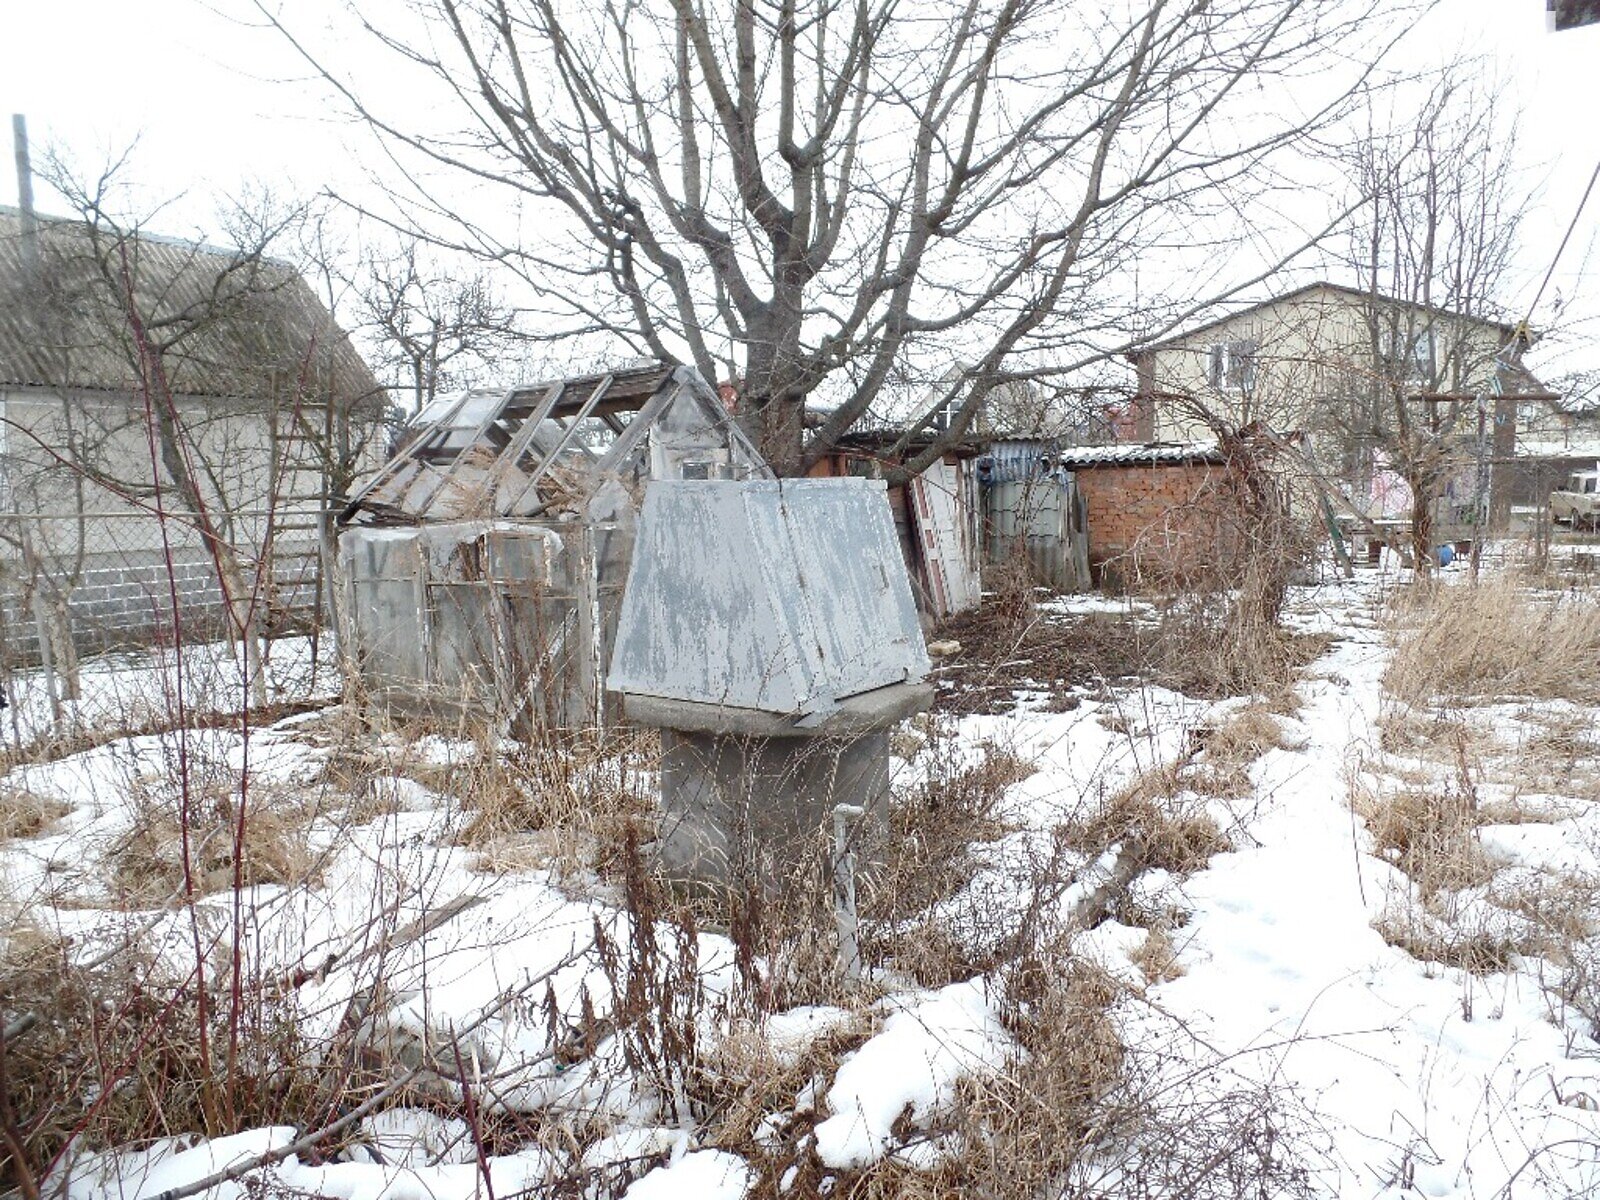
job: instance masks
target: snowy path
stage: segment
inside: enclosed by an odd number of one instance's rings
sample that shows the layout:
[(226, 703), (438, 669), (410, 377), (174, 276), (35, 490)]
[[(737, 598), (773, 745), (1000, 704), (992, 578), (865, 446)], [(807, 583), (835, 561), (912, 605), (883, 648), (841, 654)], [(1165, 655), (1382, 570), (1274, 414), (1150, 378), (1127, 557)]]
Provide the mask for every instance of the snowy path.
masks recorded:
[(1185, 976), (1151, 991), (1158, 1003), (1205, 1032), (1215, 1047), (1292, 1091), (1326, 1135), (1321, 1185), (1341, 1197), (1413, 1196), (1454, 1197), (1600, 1195), (1600, 1113), (1560, 1099), (1600, 1095), (1600, 1068), (1594, 1044), (1557, 1026), (1534, 978), (1525, 969), (1477, 979), (1458, 970), (1420, 963), (1387, 943), (1371, 926), (1394, 896), (1405, 897), (1410, 884), (1398, 870), (1372, 855), (1370, 839), (1349, 805), (1347, 780), (1361, 751), (1377, 744), (1374, 727), (1386, 652), (1357, 594), (1335, 618), (1346, 640), (1311, 668), (1300, 689), (1310, 740), (1302, 749), (1269, 751), (1253, 768), (1261, 815), (1248, 829), (1256, 843), (1219, 857), (1185, 887), (1195, 913), (1180, 944)]

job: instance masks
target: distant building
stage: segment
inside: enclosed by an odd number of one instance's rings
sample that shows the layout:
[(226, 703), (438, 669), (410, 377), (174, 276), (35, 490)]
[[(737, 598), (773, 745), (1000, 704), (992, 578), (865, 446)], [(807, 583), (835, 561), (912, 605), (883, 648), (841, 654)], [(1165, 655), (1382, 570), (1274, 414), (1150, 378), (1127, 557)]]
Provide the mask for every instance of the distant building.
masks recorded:
[[(173, 480), (176, 457), (199, 483), (200, 499), (260, 590), (266, 625), (315, 610), (321, 585), (319, 531), (337, 492), (381, 451), (377, 430), (385, 399), (378, 383), (315, 294), (290, 266), (269, 258), (141, 234), (119, 235), (73, 220), (34, 218), (0, 207), (0, 666), (30, 661), (40, 652), (40, 633), (70, 637), (80, 649), (99, 649), (170, 633), (174, 589), (182, 617), (197, 630), (214, 627), (220, 596), (212, 551), (203, 543)], [(160, 348), (158, 372), (138, 349), (139, 331)]]
[[(1469, 458), (1477, 446), (1477, 394), (1489, 394), (1488, 456), (1493, 462), (1492, 503), (1504, 511), (1513, 499), (1514, 459), (1534, 451), (1546, 413), (1560, 410), (1560, 398), (1523, 367), (1498, 368), (1495, 359), (1518, 331), (1512, 323), (1388, 297), (1320, 281), (1250, 306), (1145, 347), (1130, 356), (1136, 375), (1136, 396), (1121, 433), (1130, 441), (1188, 443), (1213, 436), (1202, 409), (1237, 427), (1256, 422), (1281, 434), (1302, 433), (1319, 468), (1363, 497), (1384, 470), (1385, 429), (1392, 425), (1395, 393), (1404, 395), (1419, 426), (1429, 425)], [(1522, 502), (1535, 502), (1525, 487)]]

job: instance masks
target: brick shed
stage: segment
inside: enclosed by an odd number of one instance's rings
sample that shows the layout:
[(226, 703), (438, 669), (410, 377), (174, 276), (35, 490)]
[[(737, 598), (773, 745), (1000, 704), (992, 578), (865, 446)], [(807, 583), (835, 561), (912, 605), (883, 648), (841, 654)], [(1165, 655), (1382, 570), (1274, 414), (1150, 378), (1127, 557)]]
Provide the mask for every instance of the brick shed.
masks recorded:
[(1214, 443), (1150, 443), (1071, 448), (1059, 452), (1059, 464), (1072, 472), (1086, 506), (1089, 562), (1095, 580), (1103, 585), (1131, 586), (1154, 579), (1170, 580), (1184, 576), (1195, 565), (1214, 562), (1219, 555), (1231, 553), (1231, 490), (1222, 456)]

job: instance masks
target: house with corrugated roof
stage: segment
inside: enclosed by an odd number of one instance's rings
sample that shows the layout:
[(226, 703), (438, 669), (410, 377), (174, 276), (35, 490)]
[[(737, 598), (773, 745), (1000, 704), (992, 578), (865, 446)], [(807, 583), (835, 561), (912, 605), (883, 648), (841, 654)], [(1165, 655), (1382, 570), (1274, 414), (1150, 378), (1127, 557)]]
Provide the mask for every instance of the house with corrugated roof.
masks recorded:
[(79, 649), (102, 649), (171, 633), (174, 597), (181, 617), (198, 631), (214, 627), (220, 601), (219, 547), (247, 581), (264, 626), (318, 606), (329, 509), (358, 473), (381, 456), (382, 389), (325, 306), (295, 269), (260, 252), (200, 245), (84, 220), (55, 219), (0, 207), (0, 629), (0, 664), (32, 661), (65, 636)]

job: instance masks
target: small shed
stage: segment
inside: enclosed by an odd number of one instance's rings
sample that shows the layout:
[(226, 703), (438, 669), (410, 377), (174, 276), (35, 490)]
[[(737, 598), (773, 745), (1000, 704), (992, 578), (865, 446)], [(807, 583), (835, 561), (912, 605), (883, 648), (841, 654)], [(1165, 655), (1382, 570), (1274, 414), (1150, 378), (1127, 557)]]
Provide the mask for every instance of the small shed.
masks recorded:
[(1088, 563), (1097, 583), (1124, 586), (1179, 579), (1190, 566), (1236, 552), (1231, 535), (1237, 531), (1237, 503), (1224, 456), (1215, 441), (1178, 443), (1118, 443), (1104, 446), (1064, 448), (1056, 456), (1056, 465), (1070, 472), (1083, 499), (1086, 518)]
[(475, 390), (434, 401), (413, 420), (411, 440), (357, 493), (340, 518), (347, 635), (363, 680), (375, 698), (393, 708), (434, 713), (489, 712), (518, 721), (572, 727), (610, 720), (603, 680), (631, 556), (636, 518), (648, 483), (668, 479), (771, 479), (774, 475), (707, 383), (689, 367), (656, 366), (500, 390)]
[[(958, 441), (920, 474), (888, 492), (889, 504), (919, 610), (937, 621), (977, 607), (981, 598), (982, 538), (977, 476), (972, 463), (980, 451), (975, 442)], [(869, 430), (849, 433), (808, 472), (814, 478), (854, 477), (880, 479), (899, 461), (891, 451), (901, 436), (894, 430)], [(912, 454), (927, 447), (928, 438), (911, 439), (903, 453)]]
[(1057, 439), (1007, 438), (991, 442), (986, 453), (976, 461), (977, 475), (982, 490), (986, 556), (990, 563), (1004, 563), (1026, 554), (1034, 581), (1062, 592), (1086, 591), (1091, 585), (1088, 552), (1087, 509), (1072, 472), (1061, 464), (1062, 447)]

